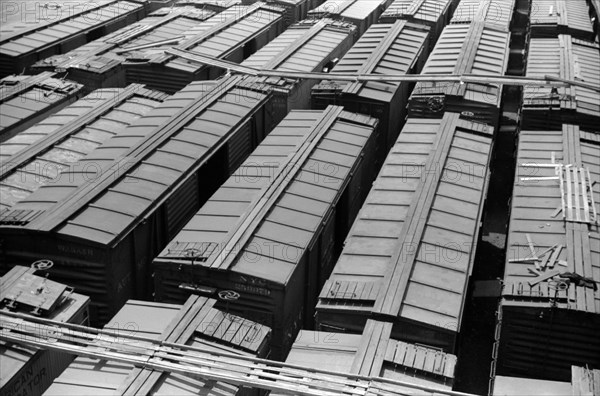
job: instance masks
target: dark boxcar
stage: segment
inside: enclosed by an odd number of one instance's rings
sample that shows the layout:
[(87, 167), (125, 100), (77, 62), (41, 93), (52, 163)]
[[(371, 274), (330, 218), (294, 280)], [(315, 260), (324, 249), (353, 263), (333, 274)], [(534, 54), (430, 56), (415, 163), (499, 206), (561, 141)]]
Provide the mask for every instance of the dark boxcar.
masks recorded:
[[(331, 73), (355, 74), (373, 73), (378, 74), (406, 74), (419, 73), (427, 57), (428, 49), (428, 27), (400, 21), (393, 24), (373, 24), (333, 69)], [(383, 81), (367, 82), (351, 82), (323, 81), (312, 89), (312, 103), (314, 108), (323, 108), (329, 104), (343, 105), (347, 110), (369, 115), (378, 118), (382, 141), (379, 145), (381, 151), (376, 155), (379, 166), (383, 161), (388, 151), (394, 143), (405, 121), (408, 98), (415, 84)]]
[[(453, 24), (446, 27), (423, 68), (422, 74), (447, 74), (451, 75), (478, 74), (504, 76), (508, 66), (510, 33), (493, 24), (482, 22), (474, 22), (470, 24)], [(409, 117), (442, 117), (445, 111), (462, 113), (463, 117), (474, 121), (486, 123), (494, 127), (498, 125), (499, 112), (502, 94), (502, 86), (497, 84), (481, 83), (452, 83), (418, 82), (409, 100)]]
[[(0, 78), (13, 73), (18, 74), (37, 61), (56, 54), (64, 53), (95, 39), (145, 17), (149, 6), (149, 2), (133, 0), (113, 0), (115, 1), (85, 3), (65, 2), (64, 7), (53, 9), (32, 2), (28, 4), (16, 3), (23, 7), (32, 6), (36, 9), (32, 11), (36, 19), (36, 23), (29, 27), (19, 26), (13, 27), (9, 25), (2, 28), (2, 36), (0, 40)], [(22, 16), (29, 19), (27, 15)]]
[(112, 136), (117, 135), (126, 127), (142, 116), (156, 108), (168, 95), (160, 92), (148, 90), (135, 84), (123, 89), (116, 88), (99, 90), (92, 93), (13, 137), (0, 145), (0, 213), (36, 191), (42, 185), (53, 184), (61, 172), (84, 157)]
[(333, 265), (347, 231), (372, 180), (372, 161), (377, 132), (375, 119), (342, 111), (341, 107), (331, 106), (323, 111), (292, 111), (273, 131), (248, 159), (211, 198), (154, 261), (155, 298), (160, 301), (182, 301), (190, 291), (210, 295), (225, 290), (234, 290), (240, 297), (228, 305), (232, 312), (267, 325), (273, 329), (273, 354), (276, 359), (285, 357), (300, 327), (311, 324), (316, 297)]
[(393, 335), (403, 341), (421, 343), (453, 352), (462, 321), (464, 300), (475, 255), (482, 209), (486, 195), (493, 134), (492, 127), (462, 119), (459, 114), (447, 112), (442, 119), (409, 119), (386, 160), (346, 240), (342, 254), (319, 297), (316, 319), (319, 329), (336, 331), (362, 332), (367, 319), (371, 316), (395, 323)]
[(381, 23), (393, 23), (397, 20), (406, 20), (413, 23), (425, 25), (430, 28), (430, 51), (432, 50), (444, 28), (449, 22), (455, 7), (455, 1), (451, 0), (394, 0), (381, 15), (379, 21)]
[(561, 129), (540, 131), (521, 130), (519, 137), (515, 183), (512, 197), (504, 280), (496, 334), (497, 339), (496, 374), (506, 376), (525, 376), (537, 379), (568, 381), (571, 377), (571, 365), (600, 367), (600, 292), (594, 282), (600, 281), (600, 234), (598, 230), (598, 219), (600, 196), (600, 136), (583, 130), (576, 126), (564, 124)]
[[(266, 46), (244, 61), (241, 65), (257, 69), (278, 70), (286, 72), (321, 72), (335, 60), (343, 56), (353, 44), (356, 33), (356, 27), (352, 24), (326, 19), (322, 20), (306, 20), (292, 26)], [(252, 81), (268, 83), (273, 86), (277, 101), (285, 115), (292, 109), (306, 109), (310, 107), (310, 91), (316, 80), (267, 77), (251, 79)]]
[[(420, 345), (406, 343), (392, 338), (391, 334), (392, 324), (369, 319), (362, 334), (350, 334), (331, 332), (301, 330), (293, 345), (286, 362), (313, 368), (400, 381), (406, 385), (397, 388), (385, 389), (392, 394), (444, 395), (446, 390), (451, 392), (456, 364), (456, 356)], [(273, 392), (273, 396), (280, 394)]]
[[(570, 123), (578, 125), (589, 131), (600, 132), (600, 93), (583, 87), (575, 86), (554, 88), (550, 87), (536, 87), (526, 86), (523, 91), (524, 100), (522, 108), (524, 129), (560, 129), (563, 123)], [(530, 40), (526, 71), (526, 77), (542, 77), (548, 75), (564, 79), (575, 80), (582, 80), (591, 85), (600, 86), (600, 48), (598, 44), (575, 39), (567, 35), (561, 35), (557, 38), (535, 38)]]
[[(193, 295), (182, 305), (164, 304), (131, 300), (111, 319), (105, 329), (121, 332), (125, 335), (141, 336), (159, 341), (182, 344), (201, 349), (207, 352), (225, 352), (244, 356), (264, 358), (269, 355), (269, 345), (270, 331), (267, 327), (214, 308), (215, 301)], [(53, 383), (44, 395), (49, 396), (78, 395), (84, 394), (93, 395), (110, 394), (187, 395), (255, 396), (263, 393), (257, 390), (239, 387), (222, 382), (207, 380), (200, 377), (136, 367), (131, 364), (86, 357), (77, 357)], [(123, 344), (123, 348), (152, 347), (149, 342), (141, 341), (134, 344), (131, 340)], [(119, 347), (113, 344), (112, 348)]]
[(453, 14), (450, 23), (470, 23), (474, 21), (484, 21), (498, 26), (505, 30), (510, 30), (515, 9), (516, 0), (461, 0)]
[(390, 4), (393, 0), (371, 0), (367, 1), (355, 0), (327, 0), (324, 3), (308, 12), (308, 18), (319, 18), (328, 17), (352, 23), (358, 27), (358, 38), (368, 29), (370, 25), (376, 22), (381, 14)]
[(269, 89), (261, 86), (241, 87), (239, 76), (219, 82), (199, 82), (193, 83), (129, 126), (61, 173), (53, 183), (45, 185), (1, 214), (0, 229), (2, 265), (10, 260), (30, 262), (32, 256), (53, 260), (56, 265), (51, 269), (54, 279), (67, 281), (92, 298), (92, 318), (95, 323), (104, 323), (129, 298), (135, 296), (148, 297), (150, 293), (149, 263), (168, 243), (204, 202), (244, 159), (272, 128), (272, 95)]
[[(173, 48), (238, 63), (240, 63), (280, 34), (283, 29), (283, 9), (261, 3), (256, 3), (249, 6), (234, 6), (197, 25), (189, 31), (189, 36)], [(223, 74), (225, 70), (200, 64), (175, 56), (164, 54), (163, 50), (156, 51), (151, 48), (146, 50), (134, 51), (128, 55), (124, 63), (127, 83), (143, 83), (151, 88), (161, 90), (168, 93), (176, 92), (190, 82), (196, 80), (214, 79)]]
[(531, 0), (530, 23), (530, 29), (532, 38), (555, 38), (560, 34), (567, 34), (579, 39), (593, 41), (597, 38), (590, 16), (590, 8), (587, 0)]
[(0, 80), (0, 142), (6, 141), (19, 132), (31, 126), (83, 96), (83, 86), (73, 81), (59, 78), (52, 73), (48, 72), (33, 76), (10, 76)]
[[(40, 316), (57, 321), (84, 325), (88, 324), (88, 313), (89, 298), (73, 292), (72, 288), (43, 277), (43, 272), (35, 269), (43, 266), (32, 265), (33, 268), (15, 266), (0, 279), (0, 313), (8, 311), (31, 314), (35, 316)], [(0, 382), (0, 392), (7, 396), (30, 396), (41, 395), (73, 360), (73, 355), (61, 352), (40, 349), (10, 342), (0, 341), (0, 358), (2, 369), (2, 374)]]
[(30, 68), (33, 72), (46, 70), (68, 72), (69, 77), (85, 85), (88, 90), (106, 87), (122, 87), (126, 85), (125, 71), (122, 63), (129, 57), (138, 57), (137, 53), (147, 51), (158, 53), (177, 44), (187, 38), (193, 36), (193, 28), (203, 21), (215, 15), (213, 11), (199, 9), (192, 6), (179, 6), (158, 10), (139, 22), (127, 26), (115, 32), (72, 50), (65, 54), (51, 56), (36, 63)]

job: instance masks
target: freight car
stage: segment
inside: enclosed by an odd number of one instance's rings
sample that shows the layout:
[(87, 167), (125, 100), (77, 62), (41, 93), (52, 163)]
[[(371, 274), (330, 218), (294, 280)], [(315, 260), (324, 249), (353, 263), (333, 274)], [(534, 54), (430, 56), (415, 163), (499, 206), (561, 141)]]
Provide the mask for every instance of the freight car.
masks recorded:
[(196, 26), (201, 22), (216, 15), (213, 11), (199, 9), (192, 6), (179, 6), (158, 10), (139, 22), (127, 26), (115, 32), (72, 50), (65, 54), (51, 56), (36, 63), (30, 67), (31, 72), (50, 71), (62, 71), (67, 72), (70, 78), (85, 85), (88, 90), (106, 87), (122, 87), (126, 85), (125, 71), (122, 63), (130, 56), (136, 56), (136, 47), (140, 51), (145, 50), (160, 53), (163, 49), (172, 47), (176, 43), (192, 36)]
[[(39, 60), (55, 54), (64, 53), (95, 39), (145, 17), (148, 11), (149, 2), (133, 0), (114, 0), (108, 2), (90, 3), (82, 7), (74, 2), (65, 2), (66, 9), (58, 8), (58, 11), (51, 11), (47, 8), (40, 8), (33, 11), (37, 22), (31, 28), (17, 29), (3, 28), (2, 37), (0, 41), (0, 77), (22, 73), (24, 69)], [(38, 23), (45, 18), (50, 22), (44, 23)], [(36, 7), (39, 3), (30, 3)]]
[(446, 112), (441, 119), (427, 119), (409, 118), (396, 143), (387, 158), (346, 240), (344, 248), (331, 276), (322, 289), (316, 310), (317, 328), (331, 331), (362, 332), (367, 319), (376, 318), (394, 323), (393, 337), (403, 341), (423, 344), (453, 352), (461, 326), (464, 301), (475, 254), (481, 216), (487, 189), (490, 157), (493, 139), (493, 128), (485, 124), (475, 123), (464, 119), (457, 113)]
[[(211, 352), (224, 352), (263, 358), (269, 355), (270, 328), (214, 308), (215, 301), (193, 295), (183, 305), (163, 304), (131, 300), (115, 315), (105, 329), (120, 332), (125, 335), (140, 336), (158, 341), (181, 344)], [(213, 381), (182, 374), (161, 372), (147, 368), (139, 368), (127, 363), (87, 357), (77, 357), (65, 371), (54, 382), (44, 394), (46, 396), (77, 394), (97, 395), (106, 393), (134, 395), (141, 394), (153, 395), (158, 394), (195, 395), (203, 394), (235, 396), (250, 396), (262, 394), (257, 390), (244, 388), (222, 382)], [(123, 348), (151, 346), (149, 342), (141, 341), (132, 345), (132, 340), (122, 344)], [(107, 351), (120, 346), (116, 343), (108, 346)]]
[(376, 22), (384, 10), (391, 4), (392, 0), (371, 0), (367, 1), (361, 0), (326, 0), (324, 3), (308, 12), (308, 18), (320, 18), (327, 17), (344, 21), (350, 22), (358, 27), (358, 38), (368, 29), (370, 25)]
[(576, 126), (564, 124), (561, 129), (540, 131), (521, 130), (519, 138), (516, 175), (511, 206), (504, 279), (496, 333), (496, 374), (504, 376), (523, 376), (539, 379), (566, 381), (571, 379), (571, 365), (600, 367), (600, 292), (597, 285), (600, 280), (600, 239), (598, 214), (600, 210), (600, 136), (583, 130)]
[[(354, 43), (356, 28), (353, 24), (326, 19), (318, 20), (304, 20), (290, 27), (286, 31), (242, 63), (241, 66), (261, 69), (301, 72), (321, 72), (346, 53)], [(268, 83), (273, 86), (277, 100), (282, 112), (286, 114), (293, 109), (306, 109), (310, 107), (310, 91), (316, 80), (266, 77), (252, 79), (252, 81)]]
[(26, 198), (41, 186), (55, 183), (61, 172), (84, 157), (112, 136), (117, 135), (127, 126), (140, 117), (155, 109), (168, 95), (155, 91), (148, 90), (135, 84), (123, 89), (116, 88), (99, 90), (92, 93), (17, 135), (0, 145), (0, 212), (7, 210), (19, 201)]
[(48, 116), (80, 98), (83, 94), (83, 86), (73, 81), (62, 79), (52, 73), (48, 72), (32, 76), (10, 76), (0, 80), (0, 143), (5, 141)]
[[(333, 69), (330, 73), (357, 74), (371, 73), (378, 74), (407, 74), (420, 73), (428, 54), (428, 27), (419, 25), (400, 20), (392, 24), (373, 24)], [(330, 104), (343, 105), (346, 110), (370, 115), (380, 120), (379, 126), (381, 140), (379, 147), (381, 151), (376, 154), (377, 167), (381, 164), (397, 137), (405, 121), (408, 98), (415, 84), (383, 81), (369, 82), (345, 82), (323, 81), (312, 89), (312, 102), (313, 108), (321, 109)]]
[[(276, 6), (285, 9), (284, 24), (288, 26), (303, 20), (307, 17), (308, 11), (313, 9), (322, 4), (324, 0), (266, 0), (265, 2)], [(243, 0), (243, 4), (253, 4), (258, 0)]]
[(379, 23), (393, 23), (397, 20), (406, 20), (415, 24), (427, 25), (430, 29), (430, 45), (429, 52), (432, 50), (444, 28), (449, 22), (456, 7), (456, 1), (450, 0), (394, 0), (381, 15), (379, 19)]
[[(404, 382), (408, 385), (402, 389), (395, 389), (395, 394), (442, 395), (447, 391), (451, 391), (456, 363), (456, 356), (420, 345), (410, 344), (392, 338), (391, 334), (392, 324), (373, 320), (368, 320), (363, 333), (359, 335), (342, 333), (301, 330), (285, 362), (324, 370), (342, 372), (370, 377), (381, 377)], [(415, 384), (414, 388), (407, 384)], [(274, 391), (273, 396), (278, 395)]]
[(586, 0), (531, 0), (530, 25), (531, 37), (536, 38), (555, 38), (561, 34), (567, 34), (579, 39), (595, 42), (596, 36), (590, 17), (590, 9)]
[[(0, 279), (0, 312), (9, 311), (40, 316), (57, 321), (84, 325), (88, 325), (88, 312), (89, 298), (73, 292), (72, 288), (53, 281), (42, 276), (44, 271), (40, 269), (46, 267), (48, 263), (37, 262), (31, 267), (15, 266)], [(0, 392), (6, 396), (33, 396), (42, 394), (51, 384), (54, 379), (72, 362), (74, 356), (56, 351), (43, 350), (10, 342), (0, 341), (0, 358), (2, 369), (2, 374), (0, 382)]]
[(232, 312), (267, 325), (273, 329), (272, 349), (275, 359), (285, 358), (300, 327), (311, 325), (313, 308), (320, 288), (330, 272), (347, 231), (359, 208), (374, 173), (372, 165), (378, 122), (370, 117), (344, 112), (341, 107), (330, 106), (322, 111), (293, 111), (282, 121), (248, 159), (212, 197), (154, 261), (155, 298), (159, 301), (179, 301), (189, 292), (212, 294), (230, 289), (240, 297), (228, 305)]
[[(191, 29), (189, 38), (185, 39), (173, 48), (195, 54), (205, 55), (237, 63), (241, 62), (280, 34), (283, 30), (283, 20), (284, 10), (264, 3), (259, 2), (249, 6), (235, 6), (231, 7)], [(223, 69), (198, 64), (179, 57), (166, 54), (162, 50), (158, 51), (151, 48), (135, 51), (134, 47), (129, 54), (123, 55), (127, 58), (123, 64), (126, 70), (126, 83), (142, 83), (153, 89), (161, 90), (168, 93), (175, 93), (193, 80), (214, 79), (225, 73)]]
[(239, 76), (217, 82), (195, 82), (163, 103), (61, 173), (57, 182), (40, 187), (37, 191), (0, 214), (1, 264), (31, 260), (32, 255), (52, 260), (56, 265), (50, 270), (54, 278), (73, 285), (92, 298), (92, 320), (104, 324), (129, 297), (148, 297), (150, 282), (148, 269), (151, 261), (168, 243), (204, 202), (244, 159), (272, 128), (272, 95), (268, 87), (257, 86), (243, 87)]
[[(567, 88), (535, 87), (524, 87), (522, 112), (523, 116), (522, 128), (527, 129), (560, 129), (563, 123), (576, 124), (589, 131), (600, 132), (600, 92), (577, 86), (571, 86)], [(591, 85), (600, 86), (600, 46), (596, 43), (592, 43), (576, 39), (567, 35), (559, 35), (558, 38), (545, 39), (535, 38), (530, 40), (526, 71), (526, 77), (538, 77), (548, 75), (562, 79), (581, 80)]]
[(192, 6), (203, 9), (219, 13), (231, 7), (241, 5), (243, 0), (178, 0), (175, 6)]
[(484, 21), (498, 26), (505, 30), (510, 30), (515, 9), (516, 0), (461, 0), (456, 9), (450, 22), (451, 24), (462, 23), (470, 23), (474, 21)]
[(572, 366), (572, 379), (568, 382), (564, 382), (552, 380), (539, 380), (527, 378), (496, 376), (494, 379), (493, 389), (490, 389), (490, 396), (517, 396), (528, 395), (561, 396), (569, 395), (576, 396), (591, 396), (600, 394), (600, 370), (591, 368)]
[[(504, 75), (508, 67), (510, 33), (492, 24), (481, 22), (474, 22), (470, 24), (453, 24), (446, 27), (423, 68), (422, 74), (463, 74)], [(455, 83), (418, 82), (409, 100), (409, 117), (440, 117), (446, 112), (460, 112), (464, 118), (497, 127), (502, 94), (502, 86), (497, 84), (475, 83), (459, 84)]]

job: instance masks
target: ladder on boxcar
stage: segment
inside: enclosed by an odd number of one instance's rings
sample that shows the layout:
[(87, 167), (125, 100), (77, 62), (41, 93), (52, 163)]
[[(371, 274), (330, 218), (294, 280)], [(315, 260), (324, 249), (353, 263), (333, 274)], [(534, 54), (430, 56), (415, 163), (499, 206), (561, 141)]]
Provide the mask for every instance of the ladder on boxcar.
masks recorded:
[(467, 394), (378, 377), (370, 377), (317, 369), (291, 364), (222, 352), (208, 351), (195, 347), (161, 341), (146, 337), (120, 333), (114, 330), (101, 330), (90, 327), (65, 323), (6, 311), (0, 311), (0, 341), (22, 344), (93, 358), (121, 362), (144, 368), (162, 372), (194, 375), (209, 380), (218, 381), (244, 387), (265, 389), (280, 394), (315, 396), (353, 395), (376, 396), (409, 395), (417, 394), (430, 395), (467, 396)]

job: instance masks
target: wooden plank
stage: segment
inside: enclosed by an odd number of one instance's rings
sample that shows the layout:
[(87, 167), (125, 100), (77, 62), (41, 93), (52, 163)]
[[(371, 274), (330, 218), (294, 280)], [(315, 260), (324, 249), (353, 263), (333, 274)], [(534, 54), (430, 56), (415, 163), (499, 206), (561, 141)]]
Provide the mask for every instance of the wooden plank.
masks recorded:
[(588, 202), (587, 181), (587, 177), (586, 179), (587, 174), (586, 169), (582, 168), (580, 169), (581, 187), (581, 192), (583, 208), (583, 219), (586, 223), (590, 223), (590, 210)]
[(573, 220), (572, 198), (571, 174), (570, 167), (566, 167), (565, 170), (566, 175), (567, 197), (567, 218), (568, 222)]
[(539, 258), (538, 257), (536, 254), (535, 248), (531, 237), (529, 233), (526, 233), (526, 237), (528, 245), (531, 255), (531, 257), (535, 258)]
[[(581, 232), (579, 228), (579, 224), (568, 224), (573, 231), (574, 241), (574, 269), (577, 274), (583, 275), (584, 271), (583, 264), (583, 254), (582, 237)], [(586, 311), (586, 305), (585, 290), (578, 286), (576, 295), (577, 300), (577, 309)]]
[(590, 198), (594, 222), (598, 222), (598, 221), (595, 202), (594, 197), (593, 186), (591, 180), (589, 169), (586, 169), (589, 193), (590, 194)]
[[(577, 224), (581, 231), (580, 233), (582, 242), (582, 249), (583, 269), (582, 276), (594, 279), (594, 273), (592, 261), (590, 241), (587, 224)], [(593, 289), (585, 287), (586, 311), (592, 313), (596, 313), (595, 298), (595, 294)]]
[(561, 270), (551, 270), (553, 271), (549, 271), (545, 272), (541, 275), (532, 280), (528, 281), (529, 286), (534, 286), (538, 284), (538, 283), (549, 279), (560, 274)]
[(548, 267), (551, 269), (553, 269), (563, 248), (563, 245), (558, 245), (555, 250), (554, 250), (550, 259), (548, 263)]
[(563, 169), (566, 169), (562, 166), (560, 166), (558, 170), (559, 177), (559, 181), (561, 200), (561, 206), (563, 221), (566, 217), (565, 198), (564, 184), (563, 175)]

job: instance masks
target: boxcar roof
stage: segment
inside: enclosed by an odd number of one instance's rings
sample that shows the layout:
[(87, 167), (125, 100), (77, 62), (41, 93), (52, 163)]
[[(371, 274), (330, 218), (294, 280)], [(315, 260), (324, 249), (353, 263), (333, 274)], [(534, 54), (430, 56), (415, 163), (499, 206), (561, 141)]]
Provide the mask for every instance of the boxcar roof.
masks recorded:
[[(373, 24), (358, 41), (336, 65), (331, 72), (346, 74), (352, 73), (397, 74), (407, 73), (415, 66), (425, 48), (428, 37), (428, 28), (404, 21), (398, 21), (393, 24)], [(333, 84), (340, 87), (344, 93), (355, 94), (362, 97), (387, 102), (391, 100), (401, 83), (381, 81), (382, 82), (342, 83), (323, 82), (317, 89)]]
[[(330, 107), (324, 111), (292, 111), (265, 139), (247, 160), (211, 198), (159, 256), (157, 260), (187, 263), (185, 252), (190, 249), (203, 250), (206, 261), (195, 264), (204, 266), (225, 269), (265, 279), (280, 284), (286, 283), (323, 220), (341, 193), (341, 189), (375, 127), (376, 121), (372, 118), (341, 112), (341, 107)], [(233, 241), (241, 245), (236, 254), (222, 260), (219, 255), (226, 245)], [(254, 214), (267, 197), (273, 200), (262, 213)], [(249, 235), (239, 242), (235, 239), (237, 230), (242, 230)], [(304, 160), (293, 159), (304, 150)], [(283, 176), (288, 183), (275, 184)], [(300, 167), (297, 171), (293, 169), (294, 163)]]
[(406, 18), (410, 17), (416, 20), (421, 20), (433, 23), (437, 23), (441, 16), (445, 15), (453, 0), (394, 0), (386, 10), (382, 13), (381, 18)]
[(469, 23), (475, 21), (483, 21), (501, 26), (503, 29), (508, 30), (510, 27), (515, 6), (515, 0), (461, 0), (453, 14), (451, 23)]
[(592, 38), (594, 29), (590, 17), (590, 10), (588, 2), (584, 0), (531, 0), (530, 26), (532, 30), (539, 29), (548, 29), (548, 34), (556, 35), (558, 31), (565, 33), (572, 33), (581, 32)]
[(334, 15), (343, 18), (347, 18), (361, 20), (368, 18), (371, 14), (384, 5), (388, 0), (370, 0), (366, 1), (362, 0), (328, 0), (319, 6), (308, 12), (308, 17), (317, 17), (330, 15)]
[(460, 328), (460, 320), (469, 276), (474, 258), (481, 211), (485, 195), (492, 139), (492, 128), (460, 119), (458, 114), (446, 112), (442, 119), (409, 119), (388, 156), (346, 240), (345, 246), (331, 276), (321, 293), (317, 310), (338, 309), (364, 310), (448, 328), (450, 322)]

